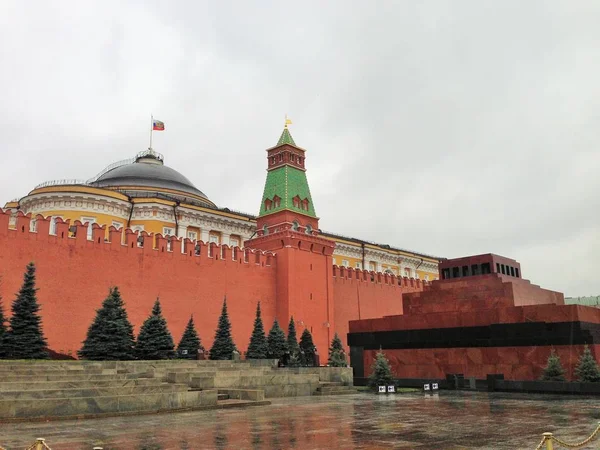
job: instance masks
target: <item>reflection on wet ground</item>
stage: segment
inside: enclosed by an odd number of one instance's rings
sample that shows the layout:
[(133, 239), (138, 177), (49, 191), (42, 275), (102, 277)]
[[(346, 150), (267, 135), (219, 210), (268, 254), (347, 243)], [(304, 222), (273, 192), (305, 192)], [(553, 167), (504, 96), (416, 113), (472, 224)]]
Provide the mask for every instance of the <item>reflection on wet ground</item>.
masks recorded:
[[(107, 449), (252, 449), (413, 449), (535, 449), (544, 431), (551, 431), (564, 440), (580, 441), (591, 433), (600, 419), (600, 401), (595, 398), (460, 392), (441, 392), (434, 394), (398, 394), (394, 396), (379, 396), (362, 394), (333, 397), (307, 397), (273, 400), (273, 405), (263, 407), (96, 419), (92, 420), (7, 424), (0, 424), (0, 444), (10, 450), (24, 448), (38, 437), (44, 437), (54, 450), (73, 449), (91, 449), (95, 444)], [(587, 448), (597, 450), (600, 446), (597, 442)]]

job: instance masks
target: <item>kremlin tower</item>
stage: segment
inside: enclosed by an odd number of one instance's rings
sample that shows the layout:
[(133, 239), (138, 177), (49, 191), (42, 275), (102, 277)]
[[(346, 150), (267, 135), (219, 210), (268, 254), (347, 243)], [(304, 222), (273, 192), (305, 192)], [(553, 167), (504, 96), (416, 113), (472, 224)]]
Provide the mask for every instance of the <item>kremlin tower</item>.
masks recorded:
[(292, 315), (300, 334), (304, 328), (309, 329), (318, 348), (324, 355), (333, 336), (334, 305), (332, 277), (332, 257), (336, 242), (319, 236), (319, 219), (316, 215), (306, 175), (305, 160), (306, 151), (296, 145), (286, 124), (279, 140), (275, 146), (267, 150), (267, 177), (257, 222), (257, 237), (245, 242), (246, 247), (275, 252), (277, 258), (276, 277), (276, 317), (284, 327)]

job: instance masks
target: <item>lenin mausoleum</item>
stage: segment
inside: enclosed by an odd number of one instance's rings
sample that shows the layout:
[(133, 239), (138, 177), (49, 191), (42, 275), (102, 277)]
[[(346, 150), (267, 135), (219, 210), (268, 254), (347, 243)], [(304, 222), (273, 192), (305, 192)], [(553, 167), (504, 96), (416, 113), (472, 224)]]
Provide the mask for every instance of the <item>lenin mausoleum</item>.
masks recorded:
[(37, 186), (26, 196), (8, 203), (0, 211), (0, 293), (6, 306), (20, 286), (26, 265), (32, 260), (36, 265), (43, 326), (50, 350), (56, 355), (75, 356), (110, 286), (119, 286), (130, 318), (137, 331), (159, 296), (171, 332), (177, 340), (192, 313), (205, 348), (211, 346), (223, 299), (227, 301), (235, 345), (245, 352), (252, 330), (256, 305), (259, 300), (266, 328), (276, 319), (285, 326), (293, 315), (298, 330), (310, 329), (323, 362), (334, 333), (346, 338), (356, 379), (367, 376), (376, 351), (384, 351), (398, 378), (442, 378), (451, 373), (483, 378), (488, 374), (504, 374), (506, 379), (530, 380), (539, 377), (552, 348), (558, 352), (570, 378), (583, 346), (588, 344), (597, 359), (600, 355), (600, 309), (577, 305), (565, 305), (563, 294), (543, 289), (523, 279), (520, 265), (514, 260), (490, 254), (454, 259), (445, 259), (321, 231), (306, 175), (306, 151), (295, 143), (286, 125), (276, 145), (267, 150), (267, 177), (257, 217), (217, 206), (183, 174), (165, 165), (163, 157), (150, 148), (131, 159), (112, 164), (91, 179), (47, 182)]

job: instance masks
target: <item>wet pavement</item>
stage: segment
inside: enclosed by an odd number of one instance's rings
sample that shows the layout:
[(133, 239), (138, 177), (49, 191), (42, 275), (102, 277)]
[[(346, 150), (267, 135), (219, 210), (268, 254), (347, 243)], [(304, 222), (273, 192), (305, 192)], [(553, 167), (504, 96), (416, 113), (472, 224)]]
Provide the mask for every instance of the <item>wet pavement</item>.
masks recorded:
[[(435, 394), (416, 393), (379, 396), (363, 393), (355, 395), (274, 399), (272, 405), (260, 407), (70, 421), (0, 424), (0, 445), (9, 450), (24, 448), (42, 436), (53, 450), (90, 449), (97, 445), (107, 449), (233, 449), (237, 450), (282, 449), (447, 449), (535, 449), (546, 430), (567, 441), (580, 441), (591, 434), (600, 419), (600, 399), (576, 397), (442, 391)], [(596, 441), (586, 449), (600, 449), (600, 441)]]

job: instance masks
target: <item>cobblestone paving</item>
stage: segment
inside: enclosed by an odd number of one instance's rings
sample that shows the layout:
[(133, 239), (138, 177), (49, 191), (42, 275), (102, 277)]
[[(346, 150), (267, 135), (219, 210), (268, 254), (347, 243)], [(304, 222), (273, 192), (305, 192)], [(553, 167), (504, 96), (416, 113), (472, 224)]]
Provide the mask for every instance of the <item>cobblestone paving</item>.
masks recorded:
[[(550, 431), (563, 440), (580, 441), (591, 433), (600, 419), (600, 398), (591, 398), (504, 394), (441, 392), (437, 394), (398, 394), (394, 396), (379, 396), (362, 394), (333, 397), (305, 397), (274, 400), (271, 406), (247, 408), (85, 420), (35, 423), (0, 424), (0, 444), (10, 450), (23, 449), (38, 437), (44, 437), (53, 450), (92, 449), (95, 444), (107, 449), (252, 449), (398, 449), (440, 450), (461, 449), (535, 449), (544, 431)], [(596, 441), (589, 449), (600, 449), (600, 442)]]

